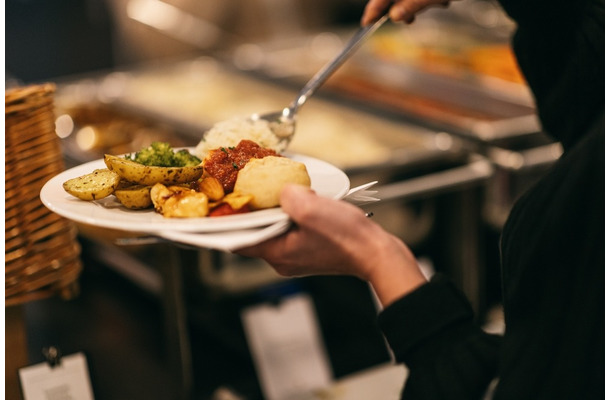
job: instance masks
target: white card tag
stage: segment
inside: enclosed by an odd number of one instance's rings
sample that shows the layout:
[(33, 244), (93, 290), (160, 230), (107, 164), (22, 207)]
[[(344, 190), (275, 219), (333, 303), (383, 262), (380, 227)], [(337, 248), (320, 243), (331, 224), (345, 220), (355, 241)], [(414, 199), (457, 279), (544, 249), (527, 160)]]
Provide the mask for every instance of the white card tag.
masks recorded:
[(74, 353), (76, 354), (61, 357), (61, 363), (53, 367), (46, 362), (33, 365), (19, 369), (19, 375), (24, 396), (24, 400), (64, 400), (69, 399), (90, 400), (94, 400), (86, 359), (83, 353)]
[(297, 294), (282, 300), (278, 305), (265, 304), (253, 306), (243, 310), (242, 315), (245, 331), (254, 361), (263, 393), (268, 400), (282, 400), (296, 397), (328, 386), (332, 380), (331, 370), (319, 328), (312, 300), (308, 294)]

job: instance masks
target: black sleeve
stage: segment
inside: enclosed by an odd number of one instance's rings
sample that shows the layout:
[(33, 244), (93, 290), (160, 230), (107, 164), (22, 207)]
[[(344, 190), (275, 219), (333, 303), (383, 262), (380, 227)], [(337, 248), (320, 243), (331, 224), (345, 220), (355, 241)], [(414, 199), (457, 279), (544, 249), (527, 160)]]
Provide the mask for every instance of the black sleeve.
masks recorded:
[(408, 399), (450, 399), (454, 400), (480, 398), (497, 372), (498, 355), (501, 337), (484, 333), (474, 322), (472, 309), (464, 295), (443, 275), (437, 274), (431, 281), (387, 307), (379, 316), (379, 323), (395, 355), (397, 361), (407, 364), (409, 373), (403, 396)]
[(565, 399), (600, 398), (604, 387), (604, 312), (604, 168), (605, 145), (604, 38), (604, 0), (500, 0), (518, 26), (513, 43), (520, 66), (536, 99), (537, 108), (544, 130), (564, 145), (564, 155), (541, 181), (516, 204), (503, 231), (502, 262), (504, 310), (506, 317), (506, 332), (502, 338), (484, 333), (474, 322), (472, 311), (465, 298), (446, 278), (440, 276), (389, 306), (379, 317), (379, 323), (398, 361), (407, 364), (409, 374), (403, 395), (406, 400), (480, 399), (493, 377), (500, 376), (495, 395), (496, 399)]

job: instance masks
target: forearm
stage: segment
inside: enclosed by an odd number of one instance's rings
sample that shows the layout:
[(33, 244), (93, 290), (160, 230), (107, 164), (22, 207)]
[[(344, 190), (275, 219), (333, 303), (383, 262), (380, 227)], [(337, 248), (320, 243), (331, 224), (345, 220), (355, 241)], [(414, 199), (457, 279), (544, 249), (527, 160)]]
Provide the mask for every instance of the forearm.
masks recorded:
[(428, 281), (418, 267), (416, 260), (408, 249), (397, 238), (390, 236), (384, 236), (378, 247), (378, 252), (384, 256), (375, 257), (375, 260), (383, 260), (383, 262), (378, 262), (371, 270), (369, 274), (365, 279), (370, 283), (383, 307), (386, 307), (395, 301), (411, 292)]

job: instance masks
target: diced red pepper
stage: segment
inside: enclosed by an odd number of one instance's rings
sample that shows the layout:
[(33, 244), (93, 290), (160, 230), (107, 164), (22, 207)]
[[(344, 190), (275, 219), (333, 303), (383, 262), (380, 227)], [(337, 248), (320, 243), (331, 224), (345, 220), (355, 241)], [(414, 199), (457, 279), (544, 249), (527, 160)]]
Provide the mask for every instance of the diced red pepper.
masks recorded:
[(210, 217), (215, 217), (229, 215), (241, 214), (246, 213), (251, 211), (251, 210), (248, 204), (245, 205), (239, 209), (235, 210), (227, 203), (223, 203), (213, 209), (209, 214)]

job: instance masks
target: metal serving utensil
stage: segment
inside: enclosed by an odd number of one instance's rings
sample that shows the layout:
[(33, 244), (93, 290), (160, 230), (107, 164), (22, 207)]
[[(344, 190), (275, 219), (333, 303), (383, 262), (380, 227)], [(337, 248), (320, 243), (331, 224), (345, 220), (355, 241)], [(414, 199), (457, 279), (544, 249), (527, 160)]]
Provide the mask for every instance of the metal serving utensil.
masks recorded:
[(300, 108), (308, 99), (345, 61), (363, 42), (389, 19), (387, 13), (375, 22), (366, 26), (362, 27), (353, 35), (345, 46), (338, 55), (323, 67), (309, 80), (289, 106), (279, 111), (262, 114), (253, 114), (248, 118), (253, 121), (262, 120), (268, 121), (272, 132), (279, 138), (281, 150), (286, 148), (294, 136), (296, 123), (296, 115)]

